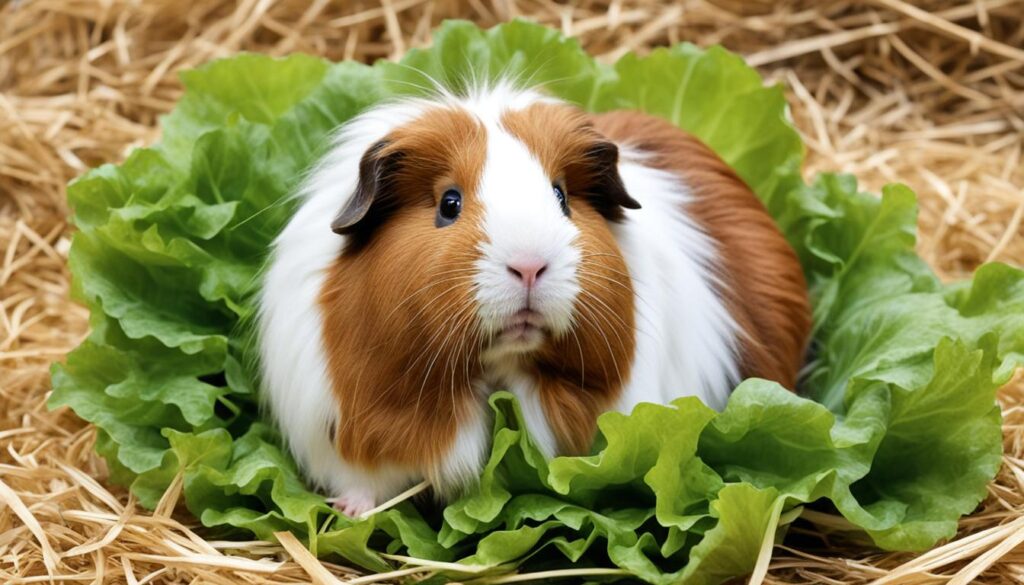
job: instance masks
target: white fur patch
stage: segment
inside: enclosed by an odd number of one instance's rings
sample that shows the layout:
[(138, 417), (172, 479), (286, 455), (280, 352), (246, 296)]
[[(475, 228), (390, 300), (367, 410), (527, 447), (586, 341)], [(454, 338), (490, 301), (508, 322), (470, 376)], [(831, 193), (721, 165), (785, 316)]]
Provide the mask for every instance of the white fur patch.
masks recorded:
[(621, 148), (619, 170), (627, 190), (643, 207), (638, 210), (626, 210), (626, 221), (611, 226), (633, 279), (637, 329), (636, 348), (631, 377), (617, 409), (627, 413), (639, 402), (666, 403), (681, 396), (697, 396), (713, 409), (723, 408), (733, 387), (740, 377), (737, 350), (738, 327), (717, 291), (713, 268), (717, 260), (716, 243), (685, 212), (685, 205), (693, 197), (677, 175), (643, 165), (643, 154)]
[(484, 227), (485, 241), (481, 243), (481, 257), (477, 263), (476, 294), (482, 326), (488, 334), (500, 329), (505, 319), (527, 305), (526, 289), (508, 270), (507, 266), (521, 256), (540, 258), (548, 266), (530, 294), (529, 305), (544, 316), (547, 325), (557, 334), (567, 332), (572, 324), (573, 306), (580, 289), (576, 270), (582, 254), (575, 243), (579, 230), (563, 213), (552, 187), (553, 178), (546, 175), (539, 161), (524, 144), (500, 126), (500, 112), (484, 111), (488, 114), (495, 113), (499, 118), (483, 118), (488, 135), (488, 155), (477, 192), (484, 209)]
[(393, 495), (420, 479), (413, 471), (387, 465), (371, 473), (347, 463), (340, 456), (328, 436), (342, 414), (332, 391), (323, 349), (322, 316), (318, 302), (326, 272), (343, 248), (346, 239), (331, 232), (330, 222), (354, 192), (357, 183), (359, 161), (366, 150), (395, 127), (415, 118), (425, 106), (425, 102), (415, 101), (382, 106), (361, 115), (345, 126), (336, 137), (333, 148), (309, 176), (297, 196), (303, 200), (298, 210), (274, 242), (261, 293), (259, 305), (259, 339), (263, 388), (262, 398), (276, 421), (289, 448), (308, 478), (330, 494), (340, 496), (357, 489), (372, 491), (379, 498)]
[(482, 381), (477, 388), (480, 399), (473, 407), (469, 414), (462, 420), (451, 449), (446, 456), (442, 458), (436, 468), (429, 471), (427, 479), (433, 484), (438, 495), (447, 498), (456, 494), (477, 482), (490, 451), (492, 423), (486, 394)]

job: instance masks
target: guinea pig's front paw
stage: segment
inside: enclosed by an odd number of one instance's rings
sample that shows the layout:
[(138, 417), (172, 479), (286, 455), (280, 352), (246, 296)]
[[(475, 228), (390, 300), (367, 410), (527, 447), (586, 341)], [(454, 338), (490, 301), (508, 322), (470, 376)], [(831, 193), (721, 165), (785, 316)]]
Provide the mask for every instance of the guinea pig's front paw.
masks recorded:
[(356, 489), (351, 489), (337, 497), (326, 500), (337, 510), (352, 518), (359, 518), (367, 512), (374, 508), (376, 504), (374, 495), (370, 490)]

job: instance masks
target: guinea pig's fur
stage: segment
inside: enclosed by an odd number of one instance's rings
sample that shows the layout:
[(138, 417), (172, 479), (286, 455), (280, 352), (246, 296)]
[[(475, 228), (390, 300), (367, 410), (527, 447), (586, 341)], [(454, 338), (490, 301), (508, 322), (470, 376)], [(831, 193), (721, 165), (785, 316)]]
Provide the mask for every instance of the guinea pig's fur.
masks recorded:
[(693, 394), (715, 409), (723, 407), (735, 383), (753, 375), (794, 387), (810, 327), (806, 287), (797, 258), (750, 189), (707, 146), (663, 120), (630, 111), (591, 115), (541, 93), (500, 84), (462, 98), (443, 92), (431, 99), (408, 99), (374, 107), (343, 126), (327, 156), (304, 183), (299, 209), (276, 240), (264, 279), (259, 310), (259, 343), (265, 400), (305, 475), (332, 495), (345, 513), (360, 514), (424, 478), (445, 498), (477, 479), (488, 452), (491, 429), (487, 397), (496, 390), (515, 393), (534, 441), (545, 455), (586, 453), (600, 413)]

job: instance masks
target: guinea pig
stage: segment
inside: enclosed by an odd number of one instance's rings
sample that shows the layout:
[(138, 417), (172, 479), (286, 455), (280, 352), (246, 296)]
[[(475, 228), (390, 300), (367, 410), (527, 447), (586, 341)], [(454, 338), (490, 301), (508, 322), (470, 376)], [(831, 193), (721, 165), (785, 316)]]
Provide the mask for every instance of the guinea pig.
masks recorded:
[(462, 96), (442, 91), (430, 98), (404, 99), (373, 107), (345, 124), (300, 189), (297, 212), (275, 240), (263, 278), (258, 315), (260, 362), (264, 400), (303, 472), (346, 514), (358, 516), (424, 479), (443, 500), (476, 481), (490, 449), (489, 394), (504, 389), (516, 395), (532, 439), (546, 456), (588, 453), (600, 414), (610, 410), (629, 412), (640, 402), (665, 403), (682, 396), (696, 396), (715, 409), (722, 409), (737, 381), (758, 376), (794, 389), (811, 325), (805, 281), (797, 257), (749, 187), (706, 145), (662, 119), (626, 110), (593, 116), (538, 91), (497, 84)]

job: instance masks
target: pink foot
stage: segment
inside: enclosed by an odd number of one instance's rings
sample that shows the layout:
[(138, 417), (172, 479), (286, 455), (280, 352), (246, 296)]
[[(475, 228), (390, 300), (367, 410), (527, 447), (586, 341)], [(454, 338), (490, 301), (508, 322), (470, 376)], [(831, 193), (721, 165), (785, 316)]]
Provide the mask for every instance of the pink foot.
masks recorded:
[(331, 498), (327, 500), (337, 510), (352, 518), (357, 518), (375, 507), (375, 499), (369, 491), (353, 490), (335, 498)]

